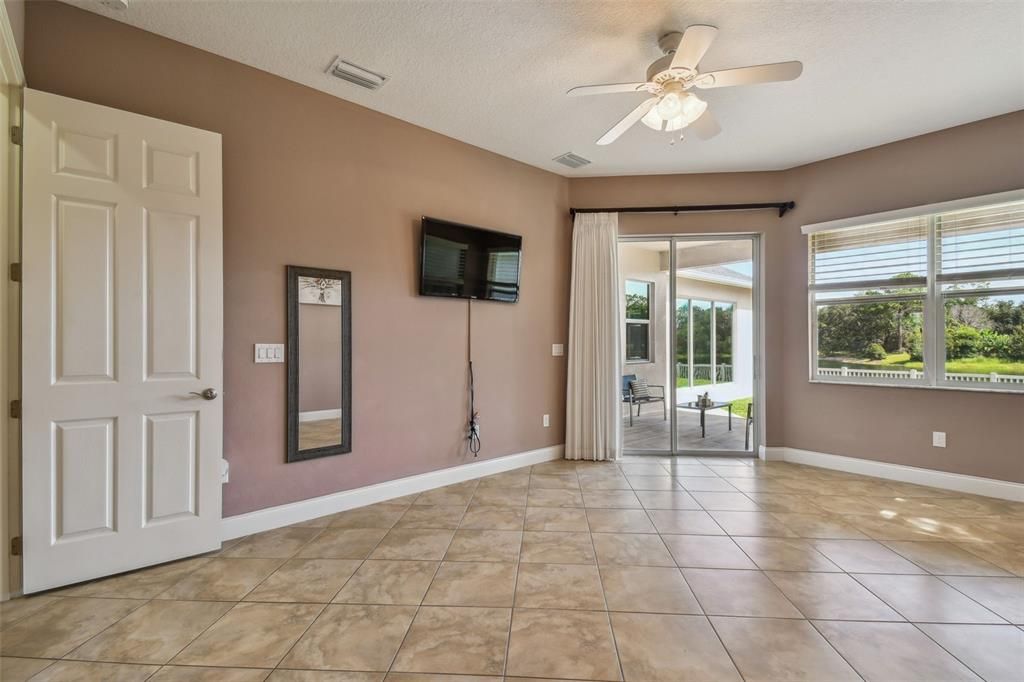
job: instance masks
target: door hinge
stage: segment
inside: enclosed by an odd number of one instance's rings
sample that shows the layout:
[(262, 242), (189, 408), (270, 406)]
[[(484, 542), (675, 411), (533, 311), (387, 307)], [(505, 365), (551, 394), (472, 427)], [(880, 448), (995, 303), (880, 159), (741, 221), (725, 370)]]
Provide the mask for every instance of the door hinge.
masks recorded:
[(21, 400), (11, 400), (10, 403), (9, 413), (11, 418), (16, 419), (21, 419)]
[(22, 268), (20, 263), (10, 263), (9, 268), (9, 277), (11, 281), (16, 282), (21, 282), (22, 278)]
[(10, 131), (10, 140), (13, 144), (21, 146), (23, 143), (23, 131), (22, 127), (18, 126), (11, 126)]
[(12, 556), (22, 556), (22, 540), (21, 536), (16, 536), (11, 539), (10, 552)]

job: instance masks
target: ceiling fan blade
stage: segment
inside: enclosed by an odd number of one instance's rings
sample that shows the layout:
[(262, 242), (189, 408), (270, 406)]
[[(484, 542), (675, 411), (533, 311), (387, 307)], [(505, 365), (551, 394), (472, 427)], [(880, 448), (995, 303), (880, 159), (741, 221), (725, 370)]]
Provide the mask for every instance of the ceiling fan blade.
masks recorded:
[(694, 82), (695, 87), (704, 89), (793, 80), (800, 76), (802, 72), (802, 63), (798, 61), (743, 67), (701, 74)]
[(669, 69), (685, 69), (694, 71), (714, 40), (718, 30), (716, 27), (707, 25), (692, 25), (686, 29), (674, 54), (671, 64)]
[(622, 83), (620, 84), (610, 84), (594, 85), (575, 87), (567, 91), (566, 95), (573, 96), (584, 96), (608, 94), (638, 92), (646, 91), (648, 83)]
[(610, 129), (600, 138), (597, 140), (596, 144), (601, 145), (607, 145), (613, 142), (638, 121), (658, 102), (658, 97), (653, 97), (644, 101)]
[(703, 140), (709, 139), (717, 135), (721, 132), (721, 128), (716, 118), (712, 115), (710, 111), (706, 111), (698, 119), (690, 124), (687, 129), (692, 131), (699, 138)]

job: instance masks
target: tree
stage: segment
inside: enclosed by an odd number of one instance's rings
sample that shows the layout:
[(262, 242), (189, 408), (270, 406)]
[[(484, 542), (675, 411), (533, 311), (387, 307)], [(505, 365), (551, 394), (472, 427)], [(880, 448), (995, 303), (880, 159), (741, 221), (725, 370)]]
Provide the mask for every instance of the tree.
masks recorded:
[(1024, 328), (1024, 300), (1016, 304), (1008, 300), (998, 300), (985, 307), (985, 311), (993, 331), (999, 334), (1012, 335), (1019, 329)]
[(629, 319), (649, 319), (649, 301), (648, 296), (644, 295), (627, 293), (625, 297), (626, 301), (626, 317)]

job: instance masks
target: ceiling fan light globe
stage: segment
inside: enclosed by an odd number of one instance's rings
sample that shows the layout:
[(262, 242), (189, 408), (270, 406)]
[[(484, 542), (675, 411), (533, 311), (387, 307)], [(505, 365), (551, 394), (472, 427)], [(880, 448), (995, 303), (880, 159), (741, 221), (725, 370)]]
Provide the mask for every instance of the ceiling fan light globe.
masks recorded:
[(646, 126), (654, 130), (659, 131), (663, 130), (664, 120), (658, 113), (657, 107), (652, 107), (648, 112), (641, 120)]
[(706, 110), (708, 106), (707, 103), (691, 93), (686, 93), (685, 97), (680, 104), (680, 112), (683, 118), (685, 118), (687, 124), (691, 123), (699, 118)]
[(662, 97), (656, 106), (657, 110), (662, 119), (672, 119), (680, 115), (683, 111), (683, 100), (678, 94), (671, 92)]

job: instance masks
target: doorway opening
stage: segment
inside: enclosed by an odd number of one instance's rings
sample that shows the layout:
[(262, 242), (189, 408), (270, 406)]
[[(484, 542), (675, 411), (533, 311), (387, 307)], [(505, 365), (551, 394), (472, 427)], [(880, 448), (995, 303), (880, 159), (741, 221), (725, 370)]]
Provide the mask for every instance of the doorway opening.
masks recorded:
[(753, 455), (758, 452), (760, 432), (756, 362), (759, 333), (759, 244), (757, 235), (689, 235), (666, 237), (622, 237), (619, 241), (620, 278), (624, 301), (621, 333), (623, 340), (622, 389), (623, 451), (627, 454)]

